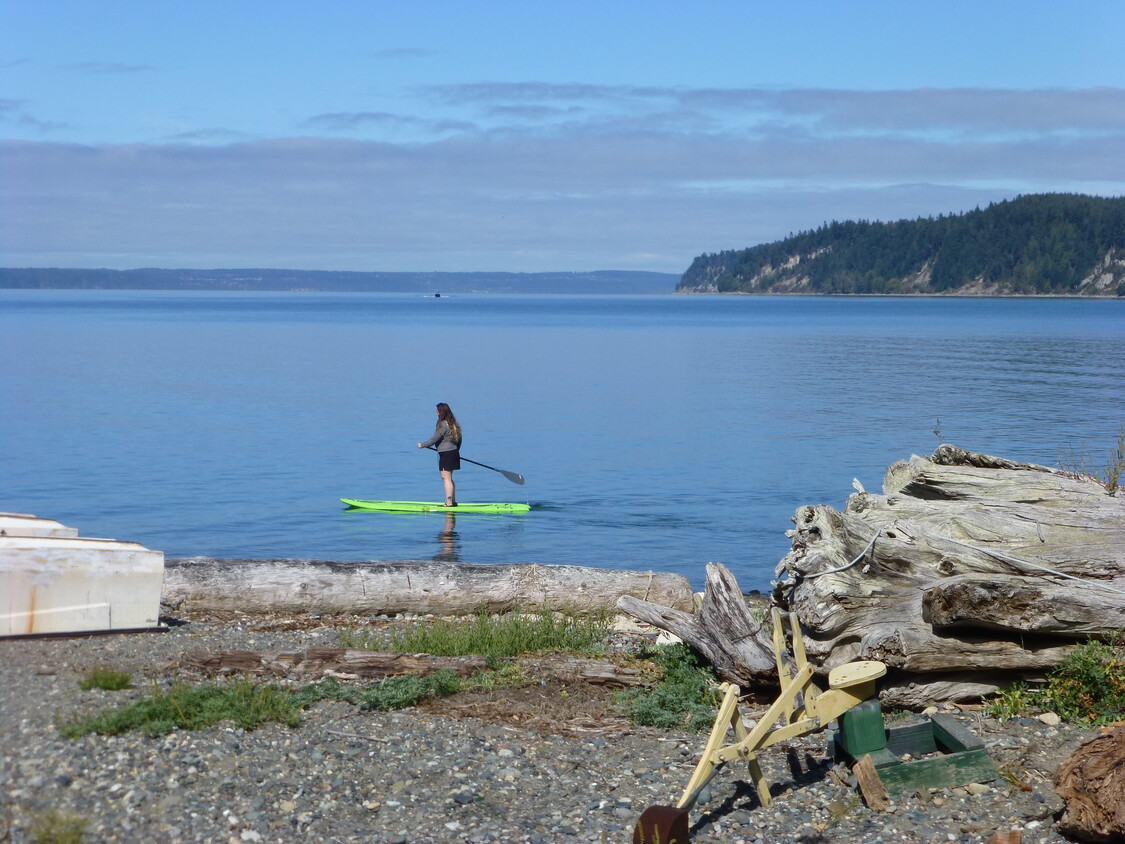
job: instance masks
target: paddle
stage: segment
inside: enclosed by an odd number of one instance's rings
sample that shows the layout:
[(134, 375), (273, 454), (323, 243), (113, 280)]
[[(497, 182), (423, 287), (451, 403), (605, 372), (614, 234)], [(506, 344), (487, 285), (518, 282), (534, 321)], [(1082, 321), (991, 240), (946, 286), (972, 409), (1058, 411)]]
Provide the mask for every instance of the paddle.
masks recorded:
[[(520, 485), (524, 485), (525, 481), (524, 477), (520, 474), (500, 469), (462, 457), (460, 459), (465, 461), (502, 474), (505, 478), (514, 483)], [(438, 450), (433, 446), (426, 446), (431, 450)]]

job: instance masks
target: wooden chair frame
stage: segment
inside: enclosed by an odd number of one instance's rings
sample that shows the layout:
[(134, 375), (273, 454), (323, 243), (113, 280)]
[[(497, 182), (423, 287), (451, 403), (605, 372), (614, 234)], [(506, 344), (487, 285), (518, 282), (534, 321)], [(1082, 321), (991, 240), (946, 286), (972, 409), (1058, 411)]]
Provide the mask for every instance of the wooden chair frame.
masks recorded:
[[(722, 766), (737, 759), (746, 761), (749, 773), (763, 807), (772, 801), (768, 784), (756, 756), (759, 751), (779, 742), (823, 729), (850, 709), (875, 695), (877, 679), (887, 673), (883, 662), (867, 661), (851, 662), (830, 671), (827, 690), (821, 691), (813, 681), (813, 669), (807, 659), (799, 622), (795, 613), (784, 615), (775, 607), (772, 611), (773, 643), (780, 684), (780, 693), (755, 726), (748, 728), (737, 708), (741, 689), (733, 683), (722, 683), (723, 699), (701, 758), (677, 805), (681, 809), (690, 809), (705, 786)], [(792, 660), (788, 658), (785, 628), (787, 620), (792, 648)], [(734, 743), (724, 744), (729, 731), (733, 733)]]

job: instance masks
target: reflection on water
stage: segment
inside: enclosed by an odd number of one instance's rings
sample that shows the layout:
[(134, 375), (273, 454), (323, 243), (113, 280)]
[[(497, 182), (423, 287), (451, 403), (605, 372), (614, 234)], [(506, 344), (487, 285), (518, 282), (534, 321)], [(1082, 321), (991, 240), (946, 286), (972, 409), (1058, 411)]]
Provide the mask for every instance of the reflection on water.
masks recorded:
[(455, 513), (446, 513), (443, 527), (437, 537), (440, 551), (431, 559), (438, 562), (460, 562), (461, 558), (460, 554), (461, 546), (460, 538), (455, 529), (456, 523)]

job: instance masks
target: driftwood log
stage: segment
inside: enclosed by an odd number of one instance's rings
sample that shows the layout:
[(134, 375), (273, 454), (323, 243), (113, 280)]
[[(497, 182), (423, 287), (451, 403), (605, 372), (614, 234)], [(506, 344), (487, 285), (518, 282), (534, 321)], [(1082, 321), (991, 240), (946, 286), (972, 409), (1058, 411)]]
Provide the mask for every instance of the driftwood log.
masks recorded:
[[(799, 507), (790, 533), (793, 548), (777, 565), (774, 602), (799, 617), (809, 658), (823, 675), (837, 665), (857, 660), (882, 660), (889, 668), (880, 696), (893, 706), (922, 707), (936, 702), (978, 699), (1017, 679), (1036, 680), (1062, 661), (1078, 640), (1125, 630), (1125, 496), (1110, 496), (1103, 484), (1032, 464), (1019, 463), (943, 445), (929, 458), (914, 457), (889, 467), (881, 496), (858, 489), (842, 513), (828, 506)], [(739, 684), (770, 679), (761, 669), (770, 644), (747, 611), (734, 607), (741, 596), (730, 575), (711, 574), (722, 566), (710, 564), (704, 605), (727, 607), (723, 621), (688, 620), (626, 599), (618, 607), (673, 633), (710, 658), (722, 676)]]
[(805, 645), (824, 670), (856, 659), (878, 659), (892, 669), (882, 693), (886, 700), (905, 706), (978, 697), (1016, 679), (1036, 679), (1063, 660), (1078, 639), (1118, 632), (1125, 617), (1125, 498), (1108, 495), (1103, 484), (1032, 464), (1018, 463), (942, 445), (932, 456), (893, 464), (886, 474), (883, 496), (860, 491), (851, 496), (843, 514), (825, 506), (799, 508), (790, 552), (779, 564), (777, 598), (795, 610), (807, 630)]
[(669, 573), (599, 569), (575, 566), (454, 564), (425, 561), (363, 562), (337, 562), (298, 560), (249, 560), (194, 557), (165, 560), (163, 601), (195, 610), (231, 610), (249, 613), (282, 612), (466, 615), (482, 610), (497, 612), (513, 610), (569, 609), (580, 613), (613, 608), (620, 596), (629, 595), (679, 609), (691, 609), (693, 598), (689, 581), (683, 576)]
[[(187, 654), (173, 664), (175, 668), (210, 675), (247, 674), (265, 675), (306, 681), (330, 676), (347, 679), (375, 680), (412, 673), (424, 675), (447, 669), (465, 677), (485, 669), (489, 661), (483, 657), (441, 657), (424, 654), (411, 654), (330, 647), (317, 647), (302, 651), (267, 652), (239, 651)], [(641, 684), (645, 679), (639, 670), (606, 660), (586, 659), (559, 655), (523, 659), (519, 661), (540, 676), (558, 679), (579, 680), (595, 685), (626, 687)]]
[(733, 575), (721, 564), (709, 563), (706, 568), (706, 586), (700, 613), (693, 614), (631, 596), (624, 596), (616, 603), (619, 609), (642, 621), (670, 632), (699, 651), (724, 678), (741, 686), (749, 686), (777, 680), (771, 639), (761, 634), (762, 617), (753, 613), (744, 598)]

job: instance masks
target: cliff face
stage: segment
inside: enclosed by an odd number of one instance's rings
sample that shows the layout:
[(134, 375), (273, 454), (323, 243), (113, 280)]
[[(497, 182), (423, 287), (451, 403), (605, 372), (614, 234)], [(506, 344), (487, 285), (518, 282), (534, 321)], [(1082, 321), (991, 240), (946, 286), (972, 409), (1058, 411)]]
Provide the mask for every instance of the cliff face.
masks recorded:
[(676, 289), (684, 293), (807, 294), (891, 294), (1125, 296), (1125, 200), (1069, 195), (1039, 195), (1023, 197), (962, 215), (891, 223), (837, 222), (774, 243), (697, 257)]

